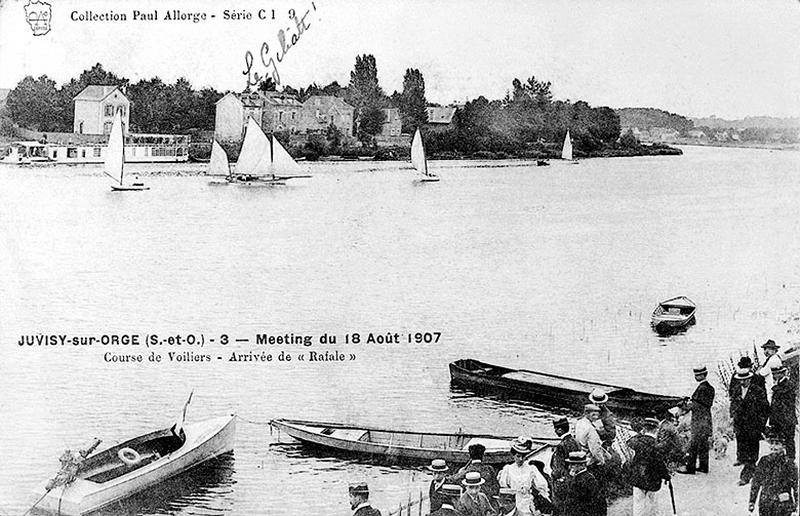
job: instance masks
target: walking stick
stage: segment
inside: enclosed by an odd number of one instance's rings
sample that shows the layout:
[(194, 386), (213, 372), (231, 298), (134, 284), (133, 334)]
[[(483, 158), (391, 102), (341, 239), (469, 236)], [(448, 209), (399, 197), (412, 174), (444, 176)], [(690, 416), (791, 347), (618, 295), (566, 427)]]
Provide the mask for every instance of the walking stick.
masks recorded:
[(670, 495), (673, 512), (674, 515), (677, 515), (675, 499), (674, 495), (674, 491), (671, 479), (668, 479), (668, 484)]

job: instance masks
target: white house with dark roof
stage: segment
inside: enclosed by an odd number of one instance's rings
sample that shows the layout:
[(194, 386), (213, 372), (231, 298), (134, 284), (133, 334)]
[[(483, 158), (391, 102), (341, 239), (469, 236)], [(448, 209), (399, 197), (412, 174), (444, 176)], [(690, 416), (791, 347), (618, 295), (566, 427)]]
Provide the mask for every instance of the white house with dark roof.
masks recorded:
[(215, 124), (215, 138), (222, 140), (238, 140), (242, 138), (247, 119), (252, 116), (265, 132), (284, 132), (295, 133), (300, 131), (303, 105), (292, 95), (275, 92), (259, 92), (229, 93), (224, 96), (216, 103)]
[(115, 112), (120, 112), (123, 126), (123, 131), (127, 133), (129, 124), (130, 102), (118, 86), (89, 85), (80, 92), (74, 99), (74, 123), (73, 132), (81, 134), (106, 134), (110, 133)]
[(426, 108), (428, 117), (427, 125), (429, 129), (438, 130), (445, 130), (451, 128), (454, 116), (458, 107), (454, 106), (447, 106), (443, 107), (437, 106), (430, 106)]

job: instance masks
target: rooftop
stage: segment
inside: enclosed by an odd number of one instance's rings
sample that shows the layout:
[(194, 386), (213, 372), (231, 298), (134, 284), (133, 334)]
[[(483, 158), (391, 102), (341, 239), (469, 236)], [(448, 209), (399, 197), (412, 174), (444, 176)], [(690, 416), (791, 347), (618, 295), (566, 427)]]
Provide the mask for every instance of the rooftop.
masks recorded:
[(104, 99), (114, 91), (119, 89), (119, 86), (101, 85), (89, 85), (80, 92), (75, 98), (75, 100), (84, 100), (99, 101)]
[(447, 124), (451, 123), (457, 108), (453, 106), (448, 106), (446, 107), (427, 107), (428, 119), (428, 123), (435, 124)]

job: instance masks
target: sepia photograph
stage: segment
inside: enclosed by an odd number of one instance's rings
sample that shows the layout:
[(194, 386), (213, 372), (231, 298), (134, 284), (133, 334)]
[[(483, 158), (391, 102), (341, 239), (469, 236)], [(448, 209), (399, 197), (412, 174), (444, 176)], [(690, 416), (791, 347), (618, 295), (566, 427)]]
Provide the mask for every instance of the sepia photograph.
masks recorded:
[(335, 516), (710, 516), (722, 515), (797, 516), (800, 323), (800, 1), (609, 1), (351, 0), (0, 0), (0, 466), (0, 516)]

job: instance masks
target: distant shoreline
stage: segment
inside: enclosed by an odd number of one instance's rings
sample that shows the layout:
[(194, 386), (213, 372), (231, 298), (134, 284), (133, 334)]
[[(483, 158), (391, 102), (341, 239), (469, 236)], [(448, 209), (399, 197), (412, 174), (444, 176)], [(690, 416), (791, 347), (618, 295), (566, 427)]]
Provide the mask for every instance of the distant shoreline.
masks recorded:
[(716, 142), (677, 141), (679, 142), (670, 142), (671, 145), (687, 146), (710, 147), (735, 148), (743, 148), (769, 150), (794, 151), (800, 151), (800, 144), (769, 144), (752, 142), (754, 143)]

